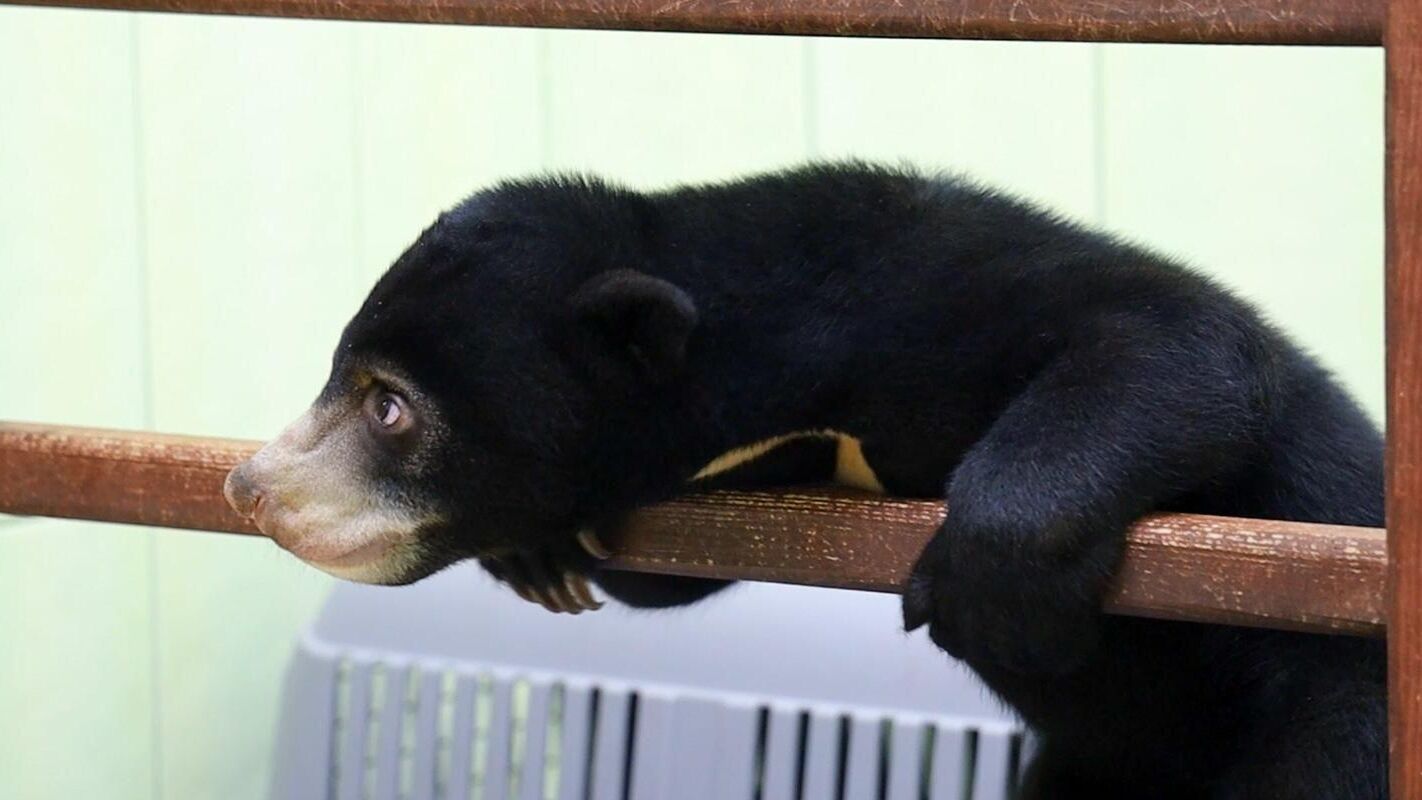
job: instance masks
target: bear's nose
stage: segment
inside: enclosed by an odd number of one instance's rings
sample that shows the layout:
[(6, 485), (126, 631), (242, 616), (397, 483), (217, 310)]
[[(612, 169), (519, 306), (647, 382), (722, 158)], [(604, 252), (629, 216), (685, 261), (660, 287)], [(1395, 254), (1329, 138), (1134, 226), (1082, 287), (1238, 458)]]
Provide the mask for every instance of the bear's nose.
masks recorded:
[(224, 496), (231, 507), (243, 518), (252, 519), (262, 495), (260, 487), (256, 484), (251, 475), (251, 461), (241, 463), (229, 472), (224, 483)]

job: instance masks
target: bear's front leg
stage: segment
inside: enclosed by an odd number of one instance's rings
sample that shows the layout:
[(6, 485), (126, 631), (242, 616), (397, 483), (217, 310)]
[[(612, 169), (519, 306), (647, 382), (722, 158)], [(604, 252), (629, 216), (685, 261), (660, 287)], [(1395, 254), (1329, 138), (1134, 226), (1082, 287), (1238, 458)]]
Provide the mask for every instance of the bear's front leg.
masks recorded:
[(978, 669), (1045, 676), (1068, 673), (1087, 663), (1100, 640), (1100, 604), (1122, 554), (1126, 529), (1139, 516), (1243, 463), (1263, 422), (1268, 374), (1248, 357), (1252, 348), (1223, 325), (1171, 332), (1121, 324), (1114, 332), (1059, 355), (1014, 398), (958, 465), (947, 483), (945, 520), (914, 566), (903, 598), (904, 624), (910, 631), (926, 623), (934, 643)]
[(915, 563), (903, 599), (904, 625), (910, 631), (927, 623), (931, 640), (947, 652), (971, 665), (1031, 675), (1051, 675), (1071, 672), (1088, 661), (1099, 640), (1099, 599), (1118, 556), (1109, 538), (1088, 553), (1056, 552), (1030, 542), (1042, 532), (1031, 530), (1025, 522), (989, 521), (975, 514), (956, 512), (950, 507), (946, 520)]

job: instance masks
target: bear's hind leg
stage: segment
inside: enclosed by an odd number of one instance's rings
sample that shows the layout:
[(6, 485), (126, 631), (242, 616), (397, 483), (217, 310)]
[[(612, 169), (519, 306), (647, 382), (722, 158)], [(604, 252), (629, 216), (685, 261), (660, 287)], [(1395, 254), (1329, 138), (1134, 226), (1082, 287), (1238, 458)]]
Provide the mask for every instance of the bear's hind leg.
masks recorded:
[(1020, 785), (1015, 795), (1016, 800), (1148, 800), (1161, 800), (1162, 795), (1156, 792), (1144, 790), (1136, 794), (1123, 791), (1121, 787), (1109, 785), (1097, 778), (1085, 774), (1081, 769), (1080, 760), (1048, 745), (1042, 745), (1026, 769)]
[(1274, 725), (1262, 726), (1254, 733), (1256, 746), (1240, 754), (1239, 764), (1225, 776), (1212, 800), (1387, 800), (1388, 749), (1385, 699), (1371, 689), (1354, 692), (1340, 690), (1329, 696), (1313, 696), (1304, 710), (1305, 718), (1292, 718)]

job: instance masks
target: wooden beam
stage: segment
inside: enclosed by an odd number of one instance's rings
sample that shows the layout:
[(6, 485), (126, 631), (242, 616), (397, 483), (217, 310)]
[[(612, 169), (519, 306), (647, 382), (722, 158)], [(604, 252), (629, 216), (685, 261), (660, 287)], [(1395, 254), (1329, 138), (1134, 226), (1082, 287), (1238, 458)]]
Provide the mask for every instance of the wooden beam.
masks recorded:
[[(1111, 612), (1152, 617), (1379, 636), (1384, 631), (1385, 534), (1378, 529), (1185, 515), (1156, 515), (1140, 521), (1131, 531), (1127, 555), (1107, 608)], [(640, 511), (607, 538), (618, 554), (612, 566), (646, 572), (831, 586), (896, 593), (920, 549), (942, 519), (942, 504), (833, 491), (802, 490), (787, 492), (720, 493), (691, 496)], [(229, 510), (220, 493), (225, 473), (259, 446), (252, 442), (0, 422), (0, 512), (252, 534), (256, 529)]]
[[(1379, 636), (1384, 630), (1383, 595), (1386, 556), (1383, 530), (1182, 514), (1158, 514), (1140, 520), (1130, 532), (1126, 556), (1106, 610), (1135, 616)], [(640, 571), (717, 578), (737, 578), (898, 593), (920, 551), (943, 518), (942, 503), (892, 499), (840, 490), (696, 494), (641, 511), (608, 541), (619, 554), (613, 565)]]
[(18, 4), (189, 13), (534, 27), (710, 32), (1028, 40), (1321, 45), (1378, 45), (1381, 41), (1385, 0), (1016, 0), (673, 0), (332, 0), (2, 0)]
[(1422, 405), (1422, 264), (1422, 5), (1415, 0), (1393, 0), (1387, 24), (1387, 198), (1387, 307), (1388, 455), (1389, 603), (1394, 624), (1389, 633), (1389, 712), (1391, 740), (1391, 797), (1395, 800), (1422, 800)]
[(83, 519), (164, 527), (260, 535), (255, 527), (234, 513), (221, 495), (226, 472), (260, 448), (257, 442), (151, 433), (0, 422), (0, 513)]

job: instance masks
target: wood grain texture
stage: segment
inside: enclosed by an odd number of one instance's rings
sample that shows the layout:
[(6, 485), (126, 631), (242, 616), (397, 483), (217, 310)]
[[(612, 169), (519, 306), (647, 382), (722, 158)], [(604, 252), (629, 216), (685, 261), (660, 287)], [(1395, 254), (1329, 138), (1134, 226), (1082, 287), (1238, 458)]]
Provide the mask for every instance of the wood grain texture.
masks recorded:
[(20, 0), (23, 4), (189, 13), (540, 27), (753, 33), (1034, 40), (1268, 44), (1373, 45), (1380, 43), (1385, 0), (889, 0)]
[(121, 522), (161, 527), (258, 534), (257, 528), (231, 511), (221, 493), (227, 471), (260, 448), (257, 442), (138, 432), (9, 423), (0, 423), (0, 512), (16, 514)]
[[(1107, 610), (1142, 616), (1378, 636), (1384, 631), (1385, 534), (1377, 529), (1186, 515), (1156, 515), (1140, 521), (1131, 532), (1127, 555)], [(757, 580), (897, 592), (919, 551), (942, 518), (942, 504), (832, 491), (697, 494), (637, 512), (607, 539), (618, 554), (611, 566), (639, 571), (707, 577)], [(251, 534), (254, 528), (229, 510), (220, 493), (225, 473), (259, 446), (251, 442), (144, 433), (0, 423), (0, 511)]]
[[(1377, 635), (1383, 631), (1384, 533), (1375, 529), (1175, 514), (1146, 517), (1131, 530), (1127, 554), (1106, 609), (1121, 614), (1305, 630)], [(938, 502), (892, 499), (843, 491), (697, 494), (640, 511), (608, 542), (618, 554), (612, 564), (640, 571), (719, 578), (730, 577), (889, 592), (899, 591), (915, 558), (944, 515)]]
[(1387, 34), (1387, 313), (1388, 447), (1389, 605), (1396, 624), (1389, 632), (1391, 767), (1391, 797), (1395, 800), (1422, 800), (1422, 407), (1418, 407), (1422, 396), (1422, 5), (1412, 0), (1394, 0), (1390, 5)]

